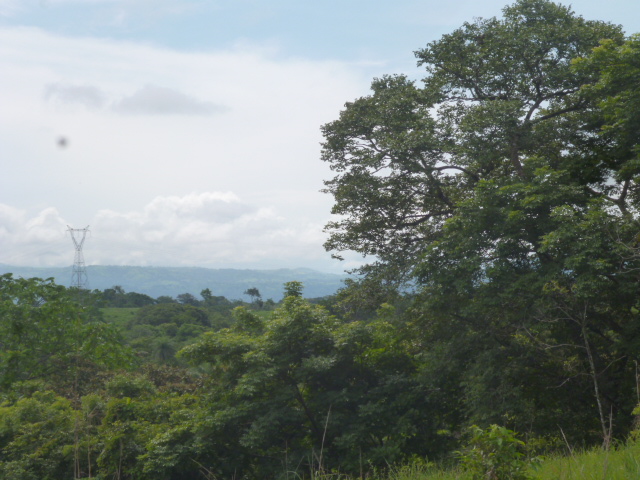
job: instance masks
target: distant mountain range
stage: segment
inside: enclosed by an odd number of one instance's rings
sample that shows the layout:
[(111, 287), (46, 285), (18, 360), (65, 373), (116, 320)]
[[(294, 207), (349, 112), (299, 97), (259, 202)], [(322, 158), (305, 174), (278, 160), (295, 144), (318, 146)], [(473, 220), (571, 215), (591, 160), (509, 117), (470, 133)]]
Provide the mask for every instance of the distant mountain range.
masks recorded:
[[(322, 297), (333, 294), (341, 287), (346, 275), (328, 274), (305, 268), (268, 270), (214, 269), (191, 267), (149, 267), (127, 266), (87, 266), (88, 288), (103, 290), (118, 285), (128, 292), (134, 292), (146, 294), (154, 298), (165, 295), (175, 297), (182, 293), (189, 293), (199, 298), (201, 290), (209, 288), (214, 295), (223, 296), (229, 299), (249, 299), (243, 292), (250, 288), (258, 288), (264, 300), (271, 298), (277, 302), (283, 295), (283, 283), (290, 281), (301, 281), (304, 285), (304, 296), (308, 298)], [(71, 280), (72, 267), (61, 268), (31, 267), (19, 267), (0, 264), (0, 273), (11, 273), (15, 276), (24, 277), (54, 278), (56, 283), (69, 287)]]

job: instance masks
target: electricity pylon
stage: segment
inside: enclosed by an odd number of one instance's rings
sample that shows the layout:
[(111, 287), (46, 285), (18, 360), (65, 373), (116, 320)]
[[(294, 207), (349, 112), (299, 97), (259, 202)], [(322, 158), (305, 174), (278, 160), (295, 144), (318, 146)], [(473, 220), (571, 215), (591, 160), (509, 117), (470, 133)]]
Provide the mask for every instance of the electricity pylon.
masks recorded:
[(86, 235), (89, 230), (89, 226), (83, 229), (74, 229), (68, 226), (68, 230), (74, 243), (75, 247), (74, 265), (72, 271), (71, 286), (81, 290), (86, 288), (88, 284), (88, 279), (82, 250)]

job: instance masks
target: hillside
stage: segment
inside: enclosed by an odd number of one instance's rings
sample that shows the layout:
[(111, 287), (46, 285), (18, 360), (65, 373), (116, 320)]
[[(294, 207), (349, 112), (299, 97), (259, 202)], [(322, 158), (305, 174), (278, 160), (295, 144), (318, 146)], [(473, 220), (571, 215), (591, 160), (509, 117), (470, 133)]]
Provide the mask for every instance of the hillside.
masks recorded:
[[(245, 270), (237, 269), (214, 269), (191, 267), (149, 267), (127, 266), (88, 266), (87, 271), (89, 282), (88, 288), (102, 290), (117, 285), (121, 286), (125, 291), (143, 293), (155, 298), (164, 295), (173, 296), (183, 293), (190, 293), (198, 297), (203, 289), (208, 288), (216, 295), (234, 299), (244, 298), (243, 292), (249, 288), (258, 288), (264, 299), (272, 298), (277, 301), (282, 297), (282, 283), (295, 280), (303, 282), (305, 287), (304, 295), (309, 298), (320, 297), (333, 294), (341, 287), (345, 276), (320, 272), (309, 269)], [(20, 267), (0, 265), (0, 273), (12, 273), (16, 276), (27, 277), (54, 278), (59, 285), (69, 286), (71, 279), (71, 267), (54, 268)]]

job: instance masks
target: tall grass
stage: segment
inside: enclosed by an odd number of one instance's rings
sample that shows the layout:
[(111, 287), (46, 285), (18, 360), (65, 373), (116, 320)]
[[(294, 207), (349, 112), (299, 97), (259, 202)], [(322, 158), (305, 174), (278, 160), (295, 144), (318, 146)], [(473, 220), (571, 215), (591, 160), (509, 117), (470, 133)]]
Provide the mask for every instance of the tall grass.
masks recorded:
[(431, 465), (412, 464), (396, 468), (392, 468), (385, 476), (375, 480), (458, 480), (464, 478), (462, 470), (456, 469), (450, 469), (444, 470)]
[(546, 459), (534, 473), (533, 478), (543, 480), (621, 480), (640, 479), (640, 442), (635, 442), (630, 444), (613, 448), (607, 451), (600, 448), (596, 448), (568, 456), (557, 456)]
[[(532, 480), (631, 480), (640, 479), (640, 442), (635, 442), (627, 445), (622, 445), (606, 450), (599, 448), (595, 448), (579, 452), (574, 451), (571, 455), (567, 456), (559, 454), (548, 457), (530, 470), (529, 474)], [(468, 480), (471, 476), (460, 468), (442, 469), (432, 465), (419, 463), (392, 468), (386, 472), (365, 476), (366, 480)], [(360, 477), (349, 477), (342, 475), (322, 475), (312, 476), (313, 480), (360, 480)]]

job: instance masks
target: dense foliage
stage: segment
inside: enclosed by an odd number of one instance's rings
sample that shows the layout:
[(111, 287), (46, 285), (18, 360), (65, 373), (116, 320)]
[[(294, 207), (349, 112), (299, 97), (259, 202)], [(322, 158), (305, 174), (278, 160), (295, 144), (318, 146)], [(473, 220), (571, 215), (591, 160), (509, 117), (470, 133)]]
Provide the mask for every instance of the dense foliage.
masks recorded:
[(47, 280), (0, 276), (0, 478), (24, 479), (99, 478), (174, 480), (201, 478), (287, 478), (341, 472), (360, 476), (406, 462), (461, 461), (474, 478), (526, 478), (529, 472), (518, 430), (529, 444), (548, 451), (563, 445), (606, 445), (629, 434), (638, 397), (638, 363), (640, 359), (640, 240), (638, 219), (640, 198), (640, 36), (625, 37), (617, 26), (578, 17), (569, 8), (544, 0), (520, 0), (504, 9), (503, 19), (476, 19), (415, 53), (427, 73), (421, 85), (400, 74), (374, 80), (371, 94), (347, 104), (337, 120), (324, 126), (323, 158), (337, 174), (325, 186), (334, 197), (336, 220), (327, 226), (329, 250), (353, 250), (374, 258), (333, 298), (305, 300), (302, 282), (286, 283), (283, 302), (264, 301), (257, 287), (245, 291), (251, 302), (229, 301), (205, 288), (200, 299), (190, 294), (154, 299), (115, 287), (101, 292), (70, 291)]
[(325, 183), (336, 201), (333, 212), (341, 217), (328, 225), (327, 249), (354, 250), (378, 259), (361, 270), (365, 280), (352, 286), (354, 291), (410, 281), (418, 293), (412, 313), (416, 336), (435, 378), (445, 369), (463, 417), (477, 423), (502, 422), (537, 435), (553, 435), (560, 427), (573, 440), (609, 438), (611, 424), (624, 433), (634, 403), (638, 354), (638, 206), (638, 97), (637, 36), (625, 41), (618, 26), (582, 19), (568, 8), (543, 0), (522, 0), (504, 9), (504, 19), (478, 19), (415, 53), (427, 72), (422, 88), (404, 76), (390, 76), (373, 81), (372, 94), (348, 104), (338, 120), (325, 126), (324, 159), (338, 175)]

